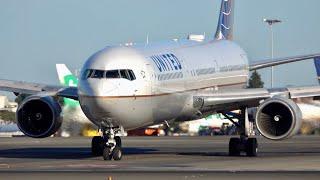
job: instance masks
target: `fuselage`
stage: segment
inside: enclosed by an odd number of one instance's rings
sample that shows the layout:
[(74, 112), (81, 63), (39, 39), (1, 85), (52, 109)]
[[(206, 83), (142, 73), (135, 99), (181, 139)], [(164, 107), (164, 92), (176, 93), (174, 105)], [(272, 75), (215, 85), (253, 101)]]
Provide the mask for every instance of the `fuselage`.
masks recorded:
[(225, 40), (206, 42), (198, 42), (197, 41), (173, 41), (169, 43), (162, 43), (150, 45), (136, 46), (126, 46), (108, 47), (92, 55), (85, 63), (82, 69), (79, 84), (79, 100), (83, 111), (90, 120), (98, 126), (115, 127), (120, 126), (127, 130), (133, 129), (175, 119), (193, 120), (198, 112), (193, 106), (193, 96), (204, 91), (214, 91), (224, 88), (245, 88), (249, 74), (248, 67), (248, 59), (246, 54), (238, 45), (233, 42)]

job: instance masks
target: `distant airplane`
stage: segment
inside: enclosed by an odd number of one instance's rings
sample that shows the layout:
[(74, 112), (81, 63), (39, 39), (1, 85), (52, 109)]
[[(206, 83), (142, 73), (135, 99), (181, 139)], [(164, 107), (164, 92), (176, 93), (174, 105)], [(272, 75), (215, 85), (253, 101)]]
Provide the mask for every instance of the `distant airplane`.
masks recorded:
[[(60, 84), (69, 87), (77, 87), (78, 85), (78, 78), (74, 75), (72, 73), (67, 67), (65, 64), (56, 64), (56, 68)], [(79, 102), (75, 100), (68, 98), (64, 98), (64, 104), (71, 107), (75, 107), (80, 106)]]
[[(264, 89), (246, 89), (249, 72), (268, 67), (310, 59), (320, 56), (320, 54), (315, 54), (259, 61), (249, 63), (246, 52), (232, 40), (233, 32), (234, 0), (222, 0), (219, 20), (215, 37), (207, 42), (193, 36), (186, 40), (176, 40), (166, 43), (106, 47), (94, 54), (84, 63), (77, 87), (50, 86), (41, 84), (4, 80), (0, 80), (0, 90), (10, 91), (16, 94), (32, 94), (20, 104), (17, 113), (17, 120), (19, 128), (28, 136), (35, 138), (42, 138), (50, 136), (58, 130), (61, 124), (61, 108), (55, 97), (64, 97), (78, 100), (85, 115), (96, 125), (100, 128), (102, 135), (92, 138), (91, 150), (94, 155), (102, 155), (105, 160), (120, 160), (122, 156), (122, 143), (119, 134), (124, 131), (161, 123), (172, 120), (180, 121), (204, 118), (209, 114), (221, 113), (239, 128), (240, 138), (231, 138), (229, 144), (229, 155), (238, 157), (243, 151), (248, 156), (256, 156), (258, 152), (258, 146), (257, 139), (253, 137), (253, 127), (257, 127), (258, 131), (265, 137), (272, 140), (281, 140), (291, 137), (297, 133), (302, 122), (301, 110), (293, 100), (299, 98), (320, 96), (320, 86), (308, 87)], [(226, 113), (235, 110), (241, 110), (238, 122), (234, 122)], [(252, 107), (258, 107), (254, 123), (250, 121), (247, 109)]]

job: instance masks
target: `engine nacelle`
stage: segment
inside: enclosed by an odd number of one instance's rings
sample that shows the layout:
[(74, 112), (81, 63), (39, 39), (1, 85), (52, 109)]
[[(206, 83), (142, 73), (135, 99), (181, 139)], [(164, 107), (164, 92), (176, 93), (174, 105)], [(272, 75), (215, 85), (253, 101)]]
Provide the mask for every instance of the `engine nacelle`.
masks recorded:
[(256, 125), (259, 132), (265, 137), (272, 140), (280, 140), (292, 137), (292, 136), (297, 134), (301, 126), (302, 122), (302, 114), (300, 109), (295, 102), (289, 99), (281, 97), (273, 97), (263, 102), (258, 108), (256, 115)]
[(37, 138), (43, 138), (48, 137), (55, 133), (60, 127), (62, 123), (62, 119), (60, 115), (61, 113), (61, 107), (57, 101), (53, 98), (49, 96), (42, 97), (38, 96), (28, 96), (19, 106), (16, 115), (17, 123), (20, 130), (26, 135), (30, 137)]

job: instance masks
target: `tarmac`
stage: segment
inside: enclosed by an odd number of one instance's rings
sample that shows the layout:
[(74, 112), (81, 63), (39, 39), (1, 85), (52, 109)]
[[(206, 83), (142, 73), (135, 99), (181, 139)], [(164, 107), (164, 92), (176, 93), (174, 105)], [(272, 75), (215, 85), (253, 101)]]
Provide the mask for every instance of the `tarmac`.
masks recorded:
[(63, 178), (84, 179), (154, 179), (212, 179), (213, 177), (221, 179), (229, 179), (233, 178), (242, 179), (252, 178), (267, 179), (300, 179), (304, 178), (311, 179), (320, 179), (320, 136), (298, 136), (288, 140), (282, 141), (269, 141), (263, 138), (259, 137), (259, 156), (254, 158), (245, 156), (237, 157), (228, 157), (228, 142), (230, 137), (220, 136), (214, 137), (123, 137), (122, 140), (124, 155), (122, 161), (103, 161), (101, 157), (93, 157), (90, 152), (91, 138), (75, 137), (77, 138), (57, 138), (35, 139), (22, 137), (6, 138), (0, 138), (0, 179), (35, 179), (46, 178), (46, 180)]

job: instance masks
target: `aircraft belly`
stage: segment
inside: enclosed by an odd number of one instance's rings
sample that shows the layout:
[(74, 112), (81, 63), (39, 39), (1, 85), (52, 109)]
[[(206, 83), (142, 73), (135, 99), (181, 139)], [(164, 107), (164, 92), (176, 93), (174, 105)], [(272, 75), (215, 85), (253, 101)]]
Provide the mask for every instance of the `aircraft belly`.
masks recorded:
[(161, 123), (166, 120), (168, 121), (174, 119), (175, 119), (179, 116), (180, 116), (183, 111), (183, 110), (187, 97), (185, 93), (174, 93), (176, 94), (171, 94), (155, 96), (152, 99), (153, 110), (153, 114), (154, 122), (157, 123)]
[(152, 117), (152, 109), (150, 106), (150, 98), (138, 98), (130, 97), (126, 98), (108, 97), (98, 97), (92, 98), (81, 98), (81, 106), (86, 115), (92, 122), (98, 126), (104, 126), (111, 127), (122, 126), (126, 130), (133, 129), (148, 125), (153, 124)]

